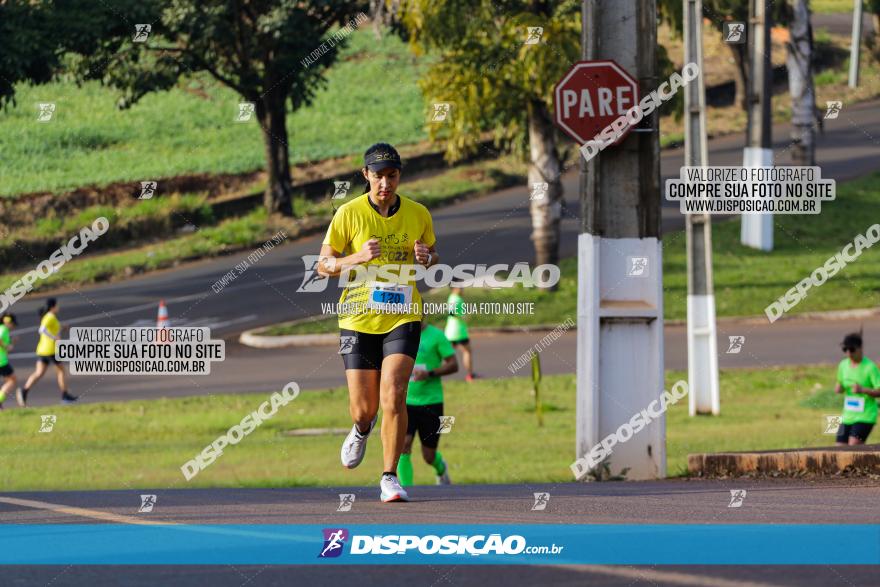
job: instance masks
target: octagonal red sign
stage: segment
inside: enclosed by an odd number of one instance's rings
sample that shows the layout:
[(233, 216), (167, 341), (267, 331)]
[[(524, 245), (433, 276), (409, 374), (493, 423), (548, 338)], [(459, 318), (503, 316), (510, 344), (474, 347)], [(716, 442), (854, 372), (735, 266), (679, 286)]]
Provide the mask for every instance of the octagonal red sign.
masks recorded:
[[(554, 90), (555, 123), (581, 145), (597, 136), (603, 129), (640, 102), (638, 82), (613, 60), (600, 61), (578, 61), (557, 83)], [(614, 144), (621, 142), (630, 131), (628, 127)]]

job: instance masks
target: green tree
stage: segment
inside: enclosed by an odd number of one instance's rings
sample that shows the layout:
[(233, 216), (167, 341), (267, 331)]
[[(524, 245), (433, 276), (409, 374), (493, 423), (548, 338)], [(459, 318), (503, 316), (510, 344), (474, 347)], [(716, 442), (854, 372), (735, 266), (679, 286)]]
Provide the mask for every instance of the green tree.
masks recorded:
[(412, 47), (417, 54), (429, 52), (437, 58), (419, 82), (429, 106), (435, 103), (451, 103), (451, 116), (443, 124), (429, 123), (431, 139), (445, 138), (447, 160), (455, 160), (476, 151), (487, 130), (491, 132), (498, 147), (528, 159), (528, 184), (545, 183), (549, 186), (543, 197), (531, 199), (530, 207), (537, 264), (556, 263), (559, 257), (560, 224), (562, 204), (561, 159), (552, 114), (554, 85), (580, 56), (580, 0), (404, 0), (400, 7), (400, 17)]
[[(325, 82), (324, 73), (334, 62), (349, 33), (366, 19), (366, 2), (354, 0), (104, 0), (97, 2), (90, 0), (15, 0), (0, 3), (0, 11), (10, 5), (15, 22), (24, 25), (15, 37), (34, 40), (11, 57), (0, 57), (0, 75), (12, 70), (13, 76), (2, 82), (10, 85), (18, 80), (46, 81), (57, 68), (62, 52), (76, 56), (67, 60), (77, 80), (96, 79), (121, 91), (120, 108), (129, 108), (148, 93), (172, 88), (181, 77), (204, 71), (221, 83), (235, 90), (252, 108), (263, 132), (268, 180), (263, 202), (270, 213), (293, 215), (286, 115), (288, 107), (295, 110), (310, 104), (317, 89)], [(42, 52), (35, 58), (26, 59), (28, 46)], [(10, 89), (0, 86), (0, 99), (11, 96)], [(39, 61), (40, 55), (49, 55), (45, 64)], [(229, 123), (236, 114), (231, 106)], [(330, 35), (339, 24), (344, 27)]]
[(1, 0), (0, 5), (0, 106), (5, 108), (15, 104), (15, 84), (26, 82), (37, 84), (49, 82), (60, 62), (61, 51), (56, 32), (51, 25), (53, 19), (51, 7), (48, 3), (25, 0)]

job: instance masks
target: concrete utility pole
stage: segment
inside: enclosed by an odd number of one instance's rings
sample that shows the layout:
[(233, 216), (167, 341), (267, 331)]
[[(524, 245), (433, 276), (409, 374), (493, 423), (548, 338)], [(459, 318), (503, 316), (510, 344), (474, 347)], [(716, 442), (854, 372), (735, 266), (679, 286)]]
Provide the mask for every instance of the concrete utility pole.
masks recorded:
[[(720, 407), (715, 306), (712, 271), (712, 247), (710, 214), (693, 215), (689, 213), (686, 217), (686, 230), (688, 281), (687, 315), (689, 401), (689, 412), (691, 416), (698, 414), (720, 414)], [(697, 63), (702, 74), (684, 88), (685, 132), (685, 166), (704, 166), (708, 165), (706, 135), (702, 40), (702, 0), (683, 0), (684, 16), (684, 63)]]
[[(662, 263), (660, 233), (660, 170), (658, 116), (656, 109), (639, 125), (650, 131), (631, 133), (621, 144), (607, 148), (588, 162), (581, 158), (580, 186), (582, 225), (578, 243), (578, 286), (577, 457), (584, 457), (591, 448), (661, 396), (663, 388), (663, 348)], [(612, 59), (638, 81), (642, 97), (656, 89), (657, 8), (655, 0), (622, 0), (606, 1), (584, 0), (582, 6), (583, 60)], [(615, 445), (608, 461), (613, 475), (628, 467), (627, 479), (646, 479), (666, 476), (665, 419), (661, 414), (653, 423)]]
[[(773, 167), (771, 103), (772, 94), (771, 83), (772, 74), (770, 32), (772, 25), (768, 8), (768, 0), (749, 0), (749, 30), (748, 41), (750, 65), (750, 76), (748, 80), (747, 142), (744, 150), (743, 165), (749, 167)], [(747, 246), (766, 251), (773, 250), (773, 214), (742, 214), (741, 219), (741, 243)]]
[(863, 9), (862, 0), (854, 0), (853, 27), (852, 32), (850, 58), (849, 78), (848, 83), (849, 87), (856, 88), (859, 82), (860, 52), (860, 42), (862, 31)]

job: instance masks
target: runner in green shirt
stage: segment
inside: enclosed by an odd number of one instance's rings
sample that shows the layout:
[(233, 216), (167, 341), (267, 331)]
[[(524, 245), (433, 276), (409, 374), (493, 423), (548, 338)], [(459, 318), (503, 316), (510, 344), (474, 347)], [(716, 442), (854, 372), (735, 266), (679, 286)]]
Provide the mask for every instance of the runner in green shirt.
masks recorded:
[(17, 326), (17, 321), (14, 315), (10, 314), (3, 314), (0, 318), (0, 376), (3, 380), (3, 384), (0, 387), (0, 409), (3, 409), (3, 403), (5, 400), (8, 392), (16, 386), (17, 380), (14, 374), (14, 370), (8, 360), (8, 351), (12, 349), (11, 330)]
[(413, 468), (411, 460), (411, 451), (415, 432), (418, 431), (424, 460), (434, 468), (437, 478), (437, 484), (451, 484), (447, 465), (438, 449), (441, 421), (443, 414), (443, 391), (440, 377), (457, 372), (458, 366), (454, 349), (441, 330), (428, 324), (423, 316), (421, 324), (421, 337), (413, 372), (408, 386), (406, 402), (407, 406), (408, 424), (403, 450), (398, 465), (397, 476), (403, 486), (411, 486), (413, 482)]
[(454, 348), (461, 347), (463, 363), (465, 370), (465, 381), (472, 382), (475, 377), (473, 370), (473, 358), (466, 324), (461, 316), (464, 314), (464, 303), (461, 295), (462, 287), (450, 287), (451, 292), (448, 298), (447, 303), (449, 307), (449, 313), (445, 329), (445, 336), (452, 344)]
[(880, 368), (870, 359), (863, 356), (861, 335), (854, 333), (846, 336), (842, 343), (842, 349), (847, 356), (838, 364), (836, 392), (845, 394), (841, 423), (836, 439), (838, 445), (857, 445), (865, 443), (877, 419), (877, 402), (875, 398), (880, 397)]

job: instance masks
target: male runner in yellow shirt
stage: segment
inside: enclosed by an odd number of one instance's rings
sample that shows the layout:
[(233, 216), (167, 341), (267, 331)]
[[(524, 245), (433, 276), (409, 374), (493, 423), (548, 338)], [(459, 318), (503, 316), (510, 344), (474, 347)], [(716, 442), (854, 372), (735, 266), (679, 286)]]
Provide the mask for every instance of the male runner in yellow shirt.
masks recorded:
[(348, 275), (348, 268), (377, 266), (394, 274), (398, 281), (369, 279), (343, 289), (339, 302), (350, 305), (339, 312), (340, 345), (349, 391), (349, 409), (354, 424), (342, 447), (341, 458), (344, 467), (353, 468), (359, 465), (365, 453), (367, 440), (377, 420), (380, 404), (384, 414), (381, 431), (383, 450), (383, 474), (380, 481), (380, 498), (383, 502), (408, 501), (408, 494), (400, 485), (396, 473), (407, 427), (406, 392), (420, 340), (421, 300), (412, 275), (402, 276), (399, 266), (416, 263), (429, 267), (438, 262), (431, 215), (425, 206), (396, 193), (401, 173), (401, 159), (392, 145), (378, 142), (365, 152), (363, 173), (371, 191), (344, 204), (336, 211), (322, 245), (317, 271), (324, 276)]

